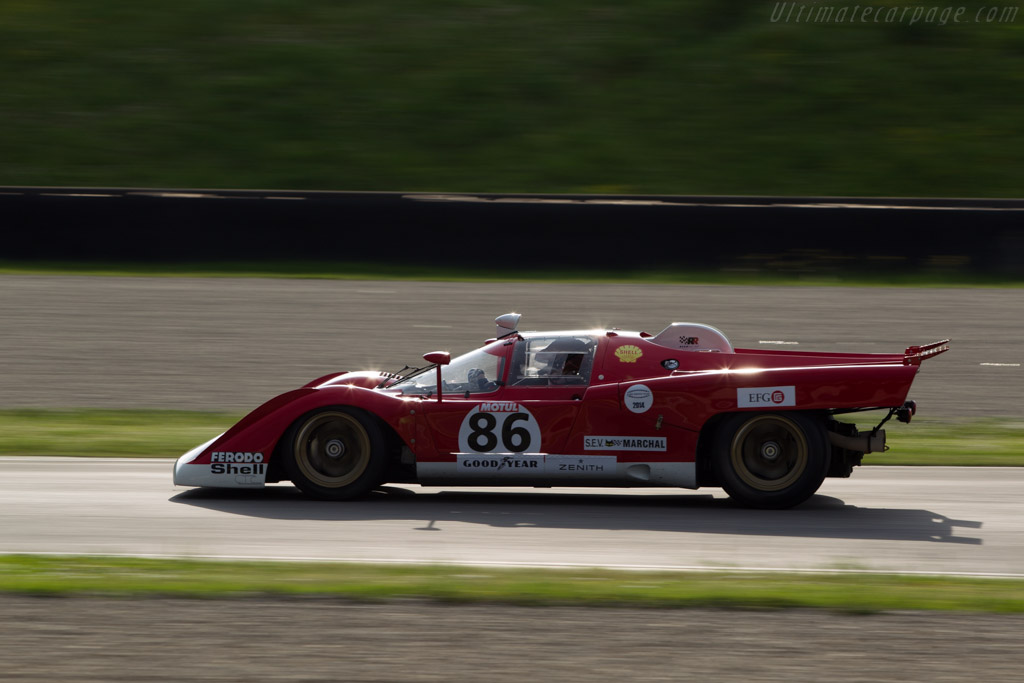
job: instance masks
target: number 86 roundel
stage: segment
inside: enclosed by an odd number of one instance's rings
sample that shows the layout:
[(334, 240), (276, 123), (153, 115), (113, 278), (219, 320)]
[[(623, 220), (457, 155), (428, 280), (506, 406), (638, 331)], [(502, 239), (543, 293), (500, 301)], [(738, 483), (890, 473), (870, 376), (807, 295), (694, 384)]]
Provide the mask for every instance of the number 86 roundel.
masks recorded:
[(459, 433), (459, 451), (465, 453), (541, 453), (541, 433), (537, 420), (524, 406), (514, 403), (485, 403), (477, 406), (466, 415), (462, 422)]

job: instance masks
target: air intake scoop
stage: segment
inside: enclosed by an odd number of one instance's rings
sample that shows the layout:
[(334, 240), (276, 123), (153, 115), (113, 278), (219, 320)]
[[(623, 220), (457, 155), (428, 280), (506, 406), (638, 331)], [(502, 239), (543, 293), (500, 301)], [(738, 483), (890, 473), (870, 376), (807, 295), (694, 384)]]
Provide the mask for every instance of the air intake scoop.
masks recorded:
[(673, 323), (648, 341), (670, 349), (687, 351), (733, 353), (733, 347), (721, 331), (708, 325), (682, 322), (684, 323)]

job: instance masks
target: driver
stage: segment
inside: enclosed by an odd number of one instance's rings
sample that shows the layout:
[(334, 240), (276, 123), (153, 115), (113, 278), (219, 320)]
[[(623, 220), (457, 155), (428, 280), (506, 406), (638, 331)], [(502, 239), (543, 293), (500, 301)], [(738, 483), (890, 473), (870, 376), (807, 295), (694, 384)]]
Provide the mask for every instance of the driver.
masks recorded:
[(467, 379), (468, 388), (470, 392), (479, 393), (491, 391), (496, 387), (494, 383), (488, 380), (484, 370), (477, 368), (468, 370)]
[(550, 383), (577, 383), (582, 380), (581, 371), (589, 350), (587, 343), (578, 339), (569, 337), (554, 339), (543, 351), (536, 352), (536, 360), (544, 364), (538, 370), (538, 376), (549, 378)]

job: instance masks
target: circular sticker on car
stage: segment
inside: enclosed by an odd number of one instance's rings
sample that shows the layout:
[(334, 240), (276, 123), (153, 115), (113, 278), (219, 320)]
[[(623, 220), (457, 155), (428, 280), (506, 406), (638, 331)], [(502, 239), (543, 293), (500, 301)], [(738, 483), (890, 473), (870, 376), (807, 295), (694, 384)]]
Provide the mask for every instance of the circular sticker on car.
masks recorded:
[(634, 413), (643, 413), (650, 409), (653, 403), (653, 392), (645, 385), (639, 384), (629, 387), (626, 391), (624, 397), (624, 402), (628, 410)]
[(480, 404), (472, 409), (463, 419), (459, 433), (459, 450), (463, 453), (534, 453), (541, 452), (541, 433), (537, 419), (523, 406), (514, 402), (494, 402)]

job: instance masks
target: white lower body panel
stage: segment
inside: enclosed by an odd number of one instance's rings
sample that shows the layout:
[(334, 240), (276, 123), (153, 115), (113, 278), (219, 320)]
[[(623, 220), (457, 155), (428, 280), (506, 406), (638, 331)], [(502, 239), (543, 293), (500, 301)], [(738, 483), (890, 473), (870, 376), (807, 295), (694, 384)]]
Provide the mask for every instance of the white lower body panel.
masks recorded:
[(429, 485), (477, 485), (576, 486), (640, 486), (697, 488), (695, 462), (620, 462), (616, 456), (529, 454), (458, 454), (456, 462), (417, 462), (416, 469), (418, 483)]
[(229, 488), (262, 488), (265, 484), (268, 464), (264, 462), (223, 462), (192, 464), (194, 460), (220, 437), (220, 435), (183, 455), (175, 462), (173, 470), (173, 481), (175, 485), (186, 486)]

